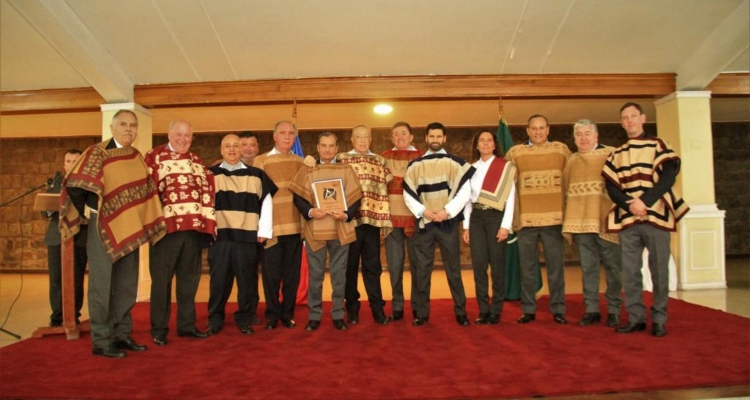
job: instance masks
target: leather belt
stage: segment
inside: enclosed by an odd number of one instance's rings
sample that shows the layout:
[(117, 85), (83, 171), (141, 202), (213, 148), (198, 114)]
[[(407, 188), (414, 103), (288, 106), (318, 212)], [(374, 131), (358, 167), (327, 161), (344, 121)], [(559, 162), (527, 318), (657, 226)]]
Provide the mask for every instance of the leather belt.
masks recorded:
[(493, 208), (487, 205), (479, 203), (472, 203), (472, 208), (478, 210), (482, 210), (484, 211), (493, 209)]

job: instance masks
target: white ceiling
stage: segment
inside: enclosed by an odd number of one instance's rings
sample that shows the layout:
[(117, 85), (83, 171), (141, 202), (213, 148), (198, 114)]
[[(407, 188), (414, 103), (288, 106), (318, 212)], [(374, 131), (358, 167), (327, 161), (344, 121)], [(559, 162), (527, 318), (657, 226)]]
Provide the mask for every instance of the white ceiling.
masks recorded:
[[(316, 0), (0, 0), (0, 91), (93, 87), (109, 102), (133, 101), (133, 85), (152, 84), (320, 77), (414, 75), (614, 73), (677, 73), (677, 89), (704, 89), (721, 71), (750, 72), (750, 0)], [(747, 98), (735, 102), (723, 100), (742, 113)]]

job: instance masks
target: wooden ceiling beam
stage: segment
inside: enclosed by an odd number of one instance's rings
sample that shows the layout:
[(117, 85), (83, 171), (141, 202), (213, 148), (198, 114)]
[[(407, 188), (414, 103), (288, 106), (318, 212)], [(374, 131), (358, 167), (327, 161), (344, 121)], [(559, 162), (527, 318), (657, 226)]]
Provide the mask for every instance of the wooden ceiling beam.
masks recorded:
[[(655, 74), (554, 74), (430, 76), (344, 77), (176, 84), (136, 85), (135, 90), (135, 102), (147, 108), (219, 105), (268, 104), (297, 101), (304, 102), (349, 102), (379, 100), (434, 100), (479, 99), (494, 98), (499, 95), (511, 99), (567, 98), (660, 97), (675, 91), (675, 75), (671, 73)], [(0, 94), (0, 110), (3, 114), (12, 113), (98, 109), (105, 100), (91, 88), (80, 88), (18, 92), (4, 92)]]

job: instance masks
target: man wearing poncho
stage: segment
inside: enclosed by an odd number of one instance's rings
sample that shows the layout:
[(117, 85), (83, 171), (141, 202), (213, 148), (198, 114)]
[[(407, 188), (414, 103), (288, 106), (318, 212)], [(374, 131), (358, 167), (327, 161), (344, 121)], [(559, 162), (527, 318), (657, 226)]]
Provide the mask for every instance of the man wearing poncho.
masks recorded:
[(404, 178), (404, 199), (408, 208), (419, 219), (414, 237), (417, 264), (412, 273), (417, 275), (417, 315), (412, 324), (417, 327), (429, 322), (431, 277), (436, 242), (439, 246), (452, 297), (454, 301), (454, 312), (458, 325), (469, 326), (466, 314), (466, 297), (461, 275), (459, 222), (463, 219), (463, 210), (471, 195), (469, 181), (476, 170), (468, 162), (446, 152), (443, 147), (447, 137), (445, 127), (437, 121), (428, 125), (426, 139), (429, 149), (422, 158), (415, 160), (410, 163)]
[(607, 215), (607, 232), (618, 233), (621, 246), (623, 277), (625, 292), (625, 302), (629, 317), (628, 323), (616, 329), (619, 334), (646, 330), (646, 311), (642, 293), (643, 288), (641, 268), (643, 248), (649, 249), (649, 267), (653, 282), (653, 303), (651, 309), (652, 335), (658, 337), (666, 336), (667, 309), (669, 284), (670, 232), (675, 232), (677, 223), (689, 210), (687, 204), (672, 189), (680, 168), (680, 158), (664, 140), (644, 134), (643, 126), (647, 118), (638, 103), (626, 103), (621, 109), (621, 124), (628, 134), (627, 142), (615, 150), (605, 163), (602, 174), (606, 180), (607, 193), (615, 204)]
[(568, 158), (564, 172), (565, 212), (562, 232), (568, 243), (574, 242), (579, 254), (581, 267), (585, 313), (578, 325), (585, 326), (600, 322), (601, 318), (599, 303), (600, 263), (604, 266), (606, 281), (605, 299), (607, 300), (607, 327), (617, 327), (620, 322), (622, 279), (619, 241), (616, 234), (605, 232), (605, 218), (612, 206), (612, 202), (606, 193), (604, 179), (601, 174), (604, 163), (615, 148), (599, 144), (596, 124), (583, 118), (574, 124), (574, 138), (578, 151)]

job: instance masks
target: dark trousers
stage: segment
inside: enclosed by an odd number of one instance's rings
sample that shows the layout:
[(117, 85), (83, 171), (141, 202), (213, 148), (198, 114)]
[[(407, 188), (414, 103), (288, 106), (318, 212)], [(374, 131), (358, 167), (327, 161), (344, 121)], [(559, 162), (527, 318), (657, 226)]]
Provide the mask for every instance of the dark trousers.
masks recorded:
[(380, 279), (382, 272), (382, 265), (380, 259), (380, 228), (365, 224), (356, 227), (356, 241), (350, 244), (346, 274), (346, 286), (345, 290), (346, 308), (349, 312), (358, 312), (360, 307), (358, 285), (358, 272), (361, 259), (363, 281), (368, 296), (370, 307), (374, 317), (384, 313), (383, 309), (385, 302), (382, 297), (382, 291)]
[(201, 233), (194, 231), (179, 231), (167, 235), (150, 248), (150, 272), (152, 280), (150, 310), (151, 332), (152, 336), (160, 336), (168, 334), (171, 309), (172, 287), (172, 279), (176, 276), (177, 326), (177, 332), (192, 332), (195, 328), (195, 298), (201, 276)]
[(561, 225), (541, 227), (525, 227), (518, 232), (518, 241), (522, 286), (521, 309), (524, 314), (536, 314), (536, 299), (535, 294), (538, 288), (539, 266), (539, 260), (538, 241), (541, 240), (545, 256), (545, 260), (550, 297), (550, 309), (553, 314), (565, 314), (565, 288), (563, 255), (564, 249), (564, 241), (561, 231)]
[[(477, 301), (479, 306), (479, 314), (485, 314), (500, 315), (503, 309), (505, 289), (505, 263), (507, 240), (497, 243), (497, 236), (504, 213), (494, 209), (482, 210), (474, 208), (470, 218), (470, 245), (472, 264), (474, 275)], [(489, 264), (490, 276), (492, 280), (492, 297), (490, 302), (488, 275), (487, 270)]]
[[(288, 320), (293, 318), (300, 277), (300, 268), (302, 243), (300, 233), (288, 235), (278, 236), (278, 243), (272, 247), (264, 249), (263, 254), (262, 276), (266, 302), (265, 316), (268, 321), (274, 322), (280, 319)], [(280, 290), (283, 297), (283, 304), (279, 299)]]
[(239, 326), (251, 324), (252, 317), (254, 316), (253, 301), (258, 295), (257, 244), (241, 242), (222, 240), (212, 244), (208, 251), (208, 256), (210, 280), (210, 291), (208, 305), (209, 325), (219, 330), (223, 327), (225, 316), (225, 307), (231, 293), (235, 278), (237, 282), (238, 294), (237, 299), (238, 309), (234, 314), (235, 323)]
[(418, 282), (417, 303), (417, 316), (421, 318), (429, 317), (430, 309), (430, 296), (432, 272), (434, 261), (435, 245), (439, 245), (444, 267), (452, 297), (454, 301), (454, 313), (458, 316), (466, 316), (465, 306), (466, 298), (461, 274), (460, 257), (460, 241), (458, 224), (454, 224), (448, 232), (436, 227), (429, 228), (421, 232), (417, 230), (412, 239), (415, 243), (416, 268), (411, 275), (417, 275)]
[[(49, 301), (52, 312), (50, 316), (50, 325), (61, 325), (63, 320), (62, 307), (62, 272), (61, 245), (54, 245), (52, 246), (47, 246), (48, 254), (49, 280)], [(75, 318), (82, 316), (80, 312), (82, 308), (84, 295), (83, 291), (84, 285), (84, 277), (88, 258), (85, 245), (83, 246), (74, 246), (73, 256), (74, 256), (74, 290)]]
[(89, 259), (89, 272), (88, 303), (92, 341), (95, 348), (104, 348), (116, 340), (126, 339), (132, 333), (132, 322), (131, 311), (135, 303), (137, 296), (139, 269), (139, 249), (134, 251), (112, 263), (104, 248), (98, 229), (98, 214), (92, 213), (89, 222), (89, 228), (87, 243), (87, 252)]
[(405, 235), (403, 228), (394, 228), (392, 232), (385, 238), (386, 256), (391, 284), (392, 290), (392, 311), (403, 311), (405, 299), (403, 285), (404, 262), (407, 254), (409, 259), (410, 267), (412, 273), (411, 286), (411, 307), (413, 312), (416, 312), (416, 301), (415, 294), (417, 291), (417, 278), (414, 272), (416, 263), (414, 245), (413, 240)]

